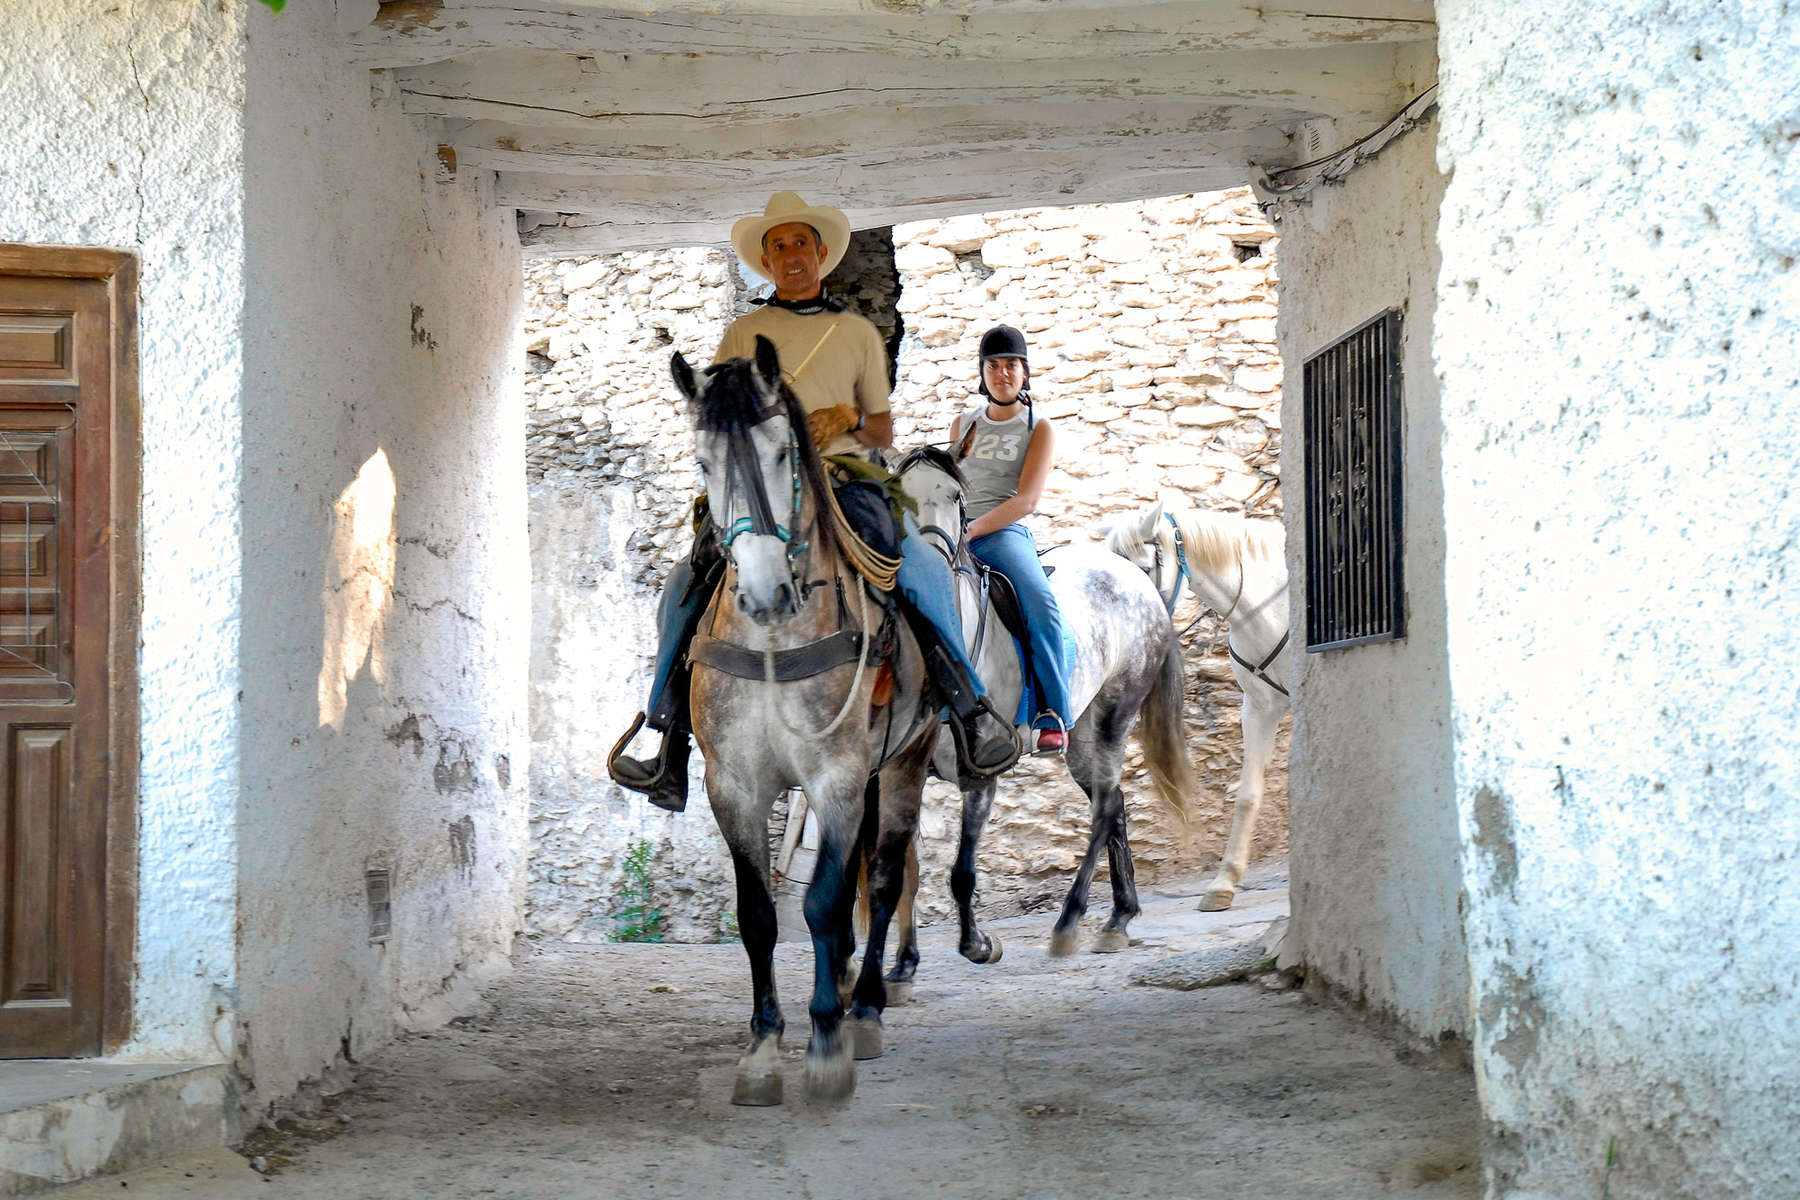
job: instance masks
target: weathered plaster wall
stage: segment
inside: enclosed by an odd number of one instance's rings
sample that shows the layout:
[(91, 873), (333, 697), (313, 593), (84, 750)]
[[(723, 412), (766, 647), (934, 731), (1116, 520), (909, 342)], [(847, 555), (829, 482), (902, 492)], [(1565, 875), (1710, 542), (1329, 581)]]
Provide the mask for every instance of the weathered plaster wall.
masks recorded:
[[(238, 1059), (265, 1102), (407, 1027), (451, 1014), (471, 983), (505, 963), (520, 916), (527, 833), (525, 691), (529, 596), (518, 392), (519, 264), (511, 225), (477, 177), (438, 182), (430, 140), (389, 101), (372, 100), (368, 72), (337, 65), (325, 48), (329, 6), (290, 5), (278, 16), (257, 5), (250, 18), (247, 125), (244, 483), (244, 631), (241, 656), (240, 995), (247, 1021)], [(391, 871), (391, 938), (373, 944), (365, 871)]]
[(244, 162), (242, 5), (138, 0), (11, 0), (0, 6), (0, 241), (97, 246), (132, 252), (140, 259), (139, 331), (142, 452), (141, 748), (134, 1032), (125, 1057), (219, 1061), (229, 1055), (234, 976), (235, 803), (238, 797), (240, 465), (244, 231), (241, 216)]
[[(1297, 378), (1289, 392), (1284, 426), (1300, 430), (1304, 413), (1298, 375), (1306, 359), (1390, 306), (1402, 309), (1404, 560), (1407, 622), (1405, 639), (1297, 656), (1291, 787), (1293, 931), (1311, 972), (1423, 1036), (1468, 1032), (1468, 976), (1459, 918), (1460, 882), (1449, 719), (1450, 693), (1442, 580), (1445, 545), (1439, 392), (1431, 361), (1438, 270), (1437, 215), (1445, 182), (1435, 166), (1436, 125), (1431, 122), (1409, 133), (1343, 182), (1282, 206), (1281, 346)], [(1304, 494), (1296, 477), (1289, 486), (1288, 548), (1293, 628), (1303, 642), (1305, 622)]]
[[(1176, 490), (1220, 507), (1277, 516), (1281, 369), (1274, 342), (1275, 236), (1244, 191), (1123, 205), (1024, 211), (896, 227), (891, 254), (873, 230), (861, 234), (831, 283), (879, 323), (902, 332), (895, 399), (900, 446), (944, 437), (950, 418), (973, 401), (973, 349), (983, 329), (1002, 319), (1022, 325), (1033, 342), (1037, 395), (1061, 426), (1059, 464), (1039, 527), (1043, 541), (1085, 539), (1087, 522)], [(656, 583), (690, 538), (685, 524), (693, 489), (690, 434), (667, 377), (671, 349), (705, 360), (747, 299), (732, 259), (721, 249), (534, 262), (527, 273), (534, 617), (532, 930), (550, 936), (602, 941), (613, 933), (620, 858), (633, 840), (653, 844), (652, 890), (676, 937), (711, 937), (733, 905), (728, 864), (702, 803), (671, 819), (609, 782), (604, 755), (644, 701)], [(1087, 828), (1086, 801), (1057, 763), (1028, 761), (1003, 784), (982, 856), (984, 912), (1059, 904)], [(1240, 759), (1236, 690), (1223, 648), (1192, 666), (1191, 746), (1204, 774), (1199, 832), (1188, 846), (1133, 774), (1132, 835), (1143, 875), (1216, 862), (1228, 818), (1222, 806)], [(925, 911), (935, 917), (948, 910), (947, 872), (957, 830), (955, 793), (934, 783), (924, 819)], [(1256, 852), (1285, 848), (1285, 779), (1278, 753)], [(1213, 627), (1203, 622), (1193, 637), (1203, 647)]]
[(1791, 570), (1800, 523), (1794, 407), (1800, 327), (1800, 68), (1792, 6), (1634, 0), (1598, 5), (1439, 0), (1444, 82), (1440, 163), (1450, 177), (1439, 234), (1443, 255), (1436, 352), (1444, 399), (1447, 625), (1459, 803), (1490, 1195), (1525, 1198), (1600, 1194), (1613, 1146), (1612, 1197), (1790, 1196), (1800, 1194), (1794, 1123), (1800, 1100), (1800, 760), (1795, 754), (1797, 596)]

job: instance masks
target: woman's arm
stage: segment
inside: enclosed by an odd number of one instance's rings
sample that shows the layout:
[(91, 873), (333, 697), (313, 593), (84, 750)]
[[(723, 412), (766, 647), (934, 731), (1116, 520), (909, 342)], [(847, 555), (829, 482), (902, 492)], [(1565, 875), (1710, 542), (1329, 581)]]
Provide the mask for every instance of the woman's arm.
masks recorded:
[(1054, 455), (1054, 428), (1047, 422), (1039, 422), (1033, 431), (1021, 471), (1018, 490), (1015, 495), (968, 525), (969, 537), (978, 537), (999, 530), (1036, 512), (1053, 463)]

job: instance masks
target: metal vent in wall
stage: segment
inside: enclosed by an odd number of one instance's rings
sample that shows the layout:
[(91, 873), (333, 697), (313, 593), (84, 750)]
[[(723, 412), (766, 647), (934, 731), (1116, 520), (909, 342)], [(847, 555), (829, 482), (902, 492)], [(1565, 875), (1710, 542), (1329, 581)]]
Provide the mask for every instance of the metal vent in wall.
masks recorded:
[(1308, 651), (1404, 638), (1402, 447), (1401, 314), (1391, 308), (1308, 359), (1303, 368), (1305, 538)]
[(387, 942), (391, 933), (391, 871), (387, 869), (376, 869), (365, 872), (365, 880), (370, 926), (369, 939), (371, 943)]

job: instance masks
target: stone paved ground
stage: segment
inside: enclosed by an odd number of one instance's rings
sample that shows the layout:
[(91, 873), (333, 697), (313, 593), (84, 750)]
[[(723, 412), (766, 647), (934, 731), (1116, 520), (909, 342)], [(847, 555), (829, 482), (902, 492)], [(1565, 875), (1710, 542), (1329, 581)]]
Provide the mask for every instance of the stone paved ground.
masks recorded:
[(265, 1178), (232, 1153), (66, 1188), (57, 1199), (200, 1197), (325, 1200), (599, 1197), (1109, 1197), (1473, 1198), (1481, 1195), (1474, 1082), (1461, 1066), (1425, 1061), (1337, 1009), (1258, 981), (1189, 991), (1130, 985), (1131, 973), (1175, 955), (1256, 936), (1287, 911), (1286, 877), (1278, 863), (1255, 870), (1231, 913), (1194, 912), (1200, 878), (1146, 893), (1130, 951), (1052, 961), (1044, 952), (1051, 916), (1039, 913), (991, 924), (1007, 945), (1002, 963), (979, 968), (957, 957), (951, 929), (927, 930), (916, 1003), (889, 1011), (887, 1057), (860, 1065), (856, 1097), (843, 1109), (817, 1110), (799, 1100), (809, 951), (796, 943), (778, 948), (778, 973), (790, 1024), (787, 1106), (737, 1110), (727, 1102), (748, 1009), (748, 978), (738, 946), (543, 946), (524, 951), (515, 974), (488, 995), (485, 1010), (433, 1034), (409, 1037), (361, 1066), (357, 1083), (328, 1114), (258, 1148), (275, 1171)]

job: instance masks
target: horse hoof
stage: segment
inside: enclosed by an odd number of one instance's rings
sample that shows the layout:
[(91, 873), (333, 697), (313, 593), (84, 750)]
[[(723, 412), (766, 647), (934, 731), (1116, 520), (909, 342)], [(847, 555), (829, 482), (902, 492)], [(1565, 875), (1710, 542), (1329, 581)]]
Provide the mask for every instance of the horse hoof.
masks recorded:
[(1235, 896), (1235, 889), (1227, 888), (1216, 888), (1208, 891), (1204, 894), (1198, 905), (1198, 911), (1222, 911), (1229, 908)]
[(770, 1038), (761, 1045), (745, 1053), (739, 1060), (732, 1098), (733, 1105), (750, 1106), (775, 1106), (783, 1103), (783, 1087), (778, 1039)]
[(855, 1063), (848, 1045), (839, 1037), (835, 1051), (819, 1052), (809, 1049), (805, 1064), (806, 1091), (808, 1100), (813, 1103), (832, 1104), (841, 1103), (851, 1098), (855, 1088)]
[(860, 1061), (880, 1058), (884, 1055), (883, 1028), (879, 1016), (872, 1015), (868, 1017), (852, 1017), (845, 1022), (846, 1034), (851, 1045), (854, 1059)]
[(740, 1106), (780, 1106), (783, 1102), (783, 1080), (779, 1072), (754, 1075), (739, 1074), (735, 1081), (731, 1100), (732, 1104)]
[(990, 964), (999, 961), (1002, 953), (999, 938), (979, 934), (980, 942), (959, 947), (959, 951), (968, 961), (978, 964)]
[(885, 981), (885, 987), (887, 999), (887, 1007), (891, 1008), (912, 1003), (914, 998), (914, 985), (912, 980), (894, 980), (890, 979)]
[(1059, 928), (1054, 930), (1049, 944), (1049, 956), (1054, 957), (1066, 957), (1074, 954), (1079, 946), (1079, 935), (1078, 928), (1073, 926), (1068, 928)]
[(1128, 949), (1130, 944), (1128, 935), (1123, 930), (1104, 930), (1097, 936), (1091, 952), (1103, 954), (1115, 953)]

